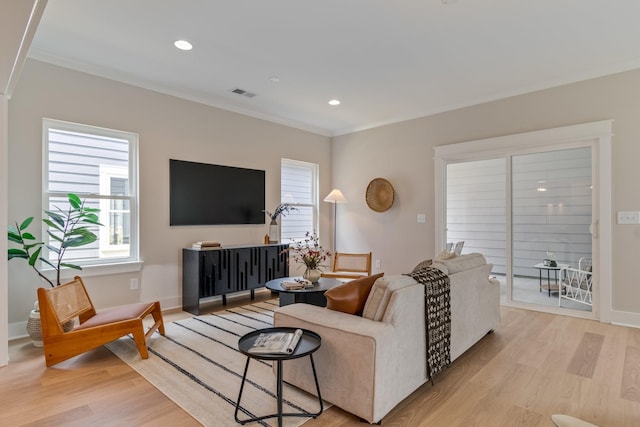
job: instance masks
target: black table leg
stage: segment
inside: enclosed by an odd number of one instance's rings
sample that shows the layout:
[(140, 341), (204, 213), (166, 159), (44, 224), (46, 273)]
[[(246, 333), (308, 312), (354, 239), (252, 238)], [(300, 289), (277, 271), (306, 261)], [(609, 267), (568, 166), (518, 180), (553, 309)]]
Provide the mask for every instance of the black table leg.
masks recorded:
[(240, 407), (241, 397), (242, 395), (248, 369), (251, 357), (247, 357), (247, 359), (245, 367), (238, 397), (235, 409), (234, 417), (237, 423), (244, 424), (250, 420), (241, 421), (238, 417), (238, 412)]
[(245, 367), (238, 397), (236, 404), (234, 416), (236, 422), (243, 425), (250, 422), (258, 421), (269, 418), (278, 418), (278, 426), (282, 427), (283, 417), (300, 417), (302, 416), (315, 418), (323, 412), (323, 406), (318, 379), (312, 354), (309, 354), (317, 392), (320, 409), (317, 413), (304, 412), (296, 413), (283, 413), (283, 399), (282, 360), (277, 360), (277, 391), (276, 395), (277, 399), (277, 413), (243, 420), (238, 419), (238, 413), (241, 407), (240, 404), (249, 364), (251, 358), (247, 356), (247, 361)]
[(313, 356), (312, 354), (309, 355), (310, 359), (313, 373), (319, 402), (320, 408), (318, 412), (314, 414), (309, 414), (314, 418), (315, 418), (320, 415), (323, 411), (323, 402), (321, 396), (319, 384), (316, 372)]
[(282, 401), (283, 397), (282, 382), (282, 360), (278, 360), (277, 363), (277, 407), (278, 423), (278, 427), (282, 427), (283, 418)]
[(542, 269), (539, 269), (539, 292), (543, 291), (542, 290)]

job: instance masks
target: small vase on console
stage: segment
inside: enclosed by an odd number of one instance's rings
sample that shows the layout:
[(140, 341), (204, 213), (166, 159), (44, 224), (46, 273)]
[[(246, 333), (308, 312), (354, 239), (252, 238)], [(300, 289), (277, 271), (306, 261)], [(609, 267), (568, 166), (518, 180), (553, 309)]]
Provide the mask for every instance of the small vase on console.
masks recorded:
[(279, 241), (280, 232), (279, 225), (277, 219), (271, 219), (271, 221), (269, 227), (269, 243), (274, 244), (278, 243)]
[(313, 283), (317, 283), (320, 278), (322, 273), (321, 270), (317, 269), (307, 268), (304, 273), (303, 276), (304, 279), (308, 280)]

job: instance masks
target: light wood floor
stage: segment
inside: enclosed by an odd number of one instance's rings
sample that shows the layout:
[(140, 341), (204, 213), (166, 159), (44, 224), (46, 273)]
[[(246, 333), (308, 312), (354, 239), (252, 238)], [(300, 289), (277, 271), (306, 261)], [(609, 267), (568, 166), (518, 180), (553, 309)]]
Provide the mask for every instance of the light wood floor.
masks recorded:
[[(382, 420), (382, 426), (466, 426), (552, 426), (550, 414), (565, 413), (604, 427), (640, 427), (640, 329), (619, 327), (586, 320), (503, 307), (501, 326), (469, 350), (436, 379), (435, 386), (426, 383)], [(50, 368), (45, 368), (42, 350), (34, 348), (26, 339), (10, 342), (10, 365), (0, 368), (1, 426), (194, 426), (197, 422), (106, 349), (102, 347)], [(355, 417), (333, 406), (317, 419), (306, 422), (305, 427), (326, 426), (364, 426)], [(166, 322), (186, 315), (181, 312), (165, 315)]]

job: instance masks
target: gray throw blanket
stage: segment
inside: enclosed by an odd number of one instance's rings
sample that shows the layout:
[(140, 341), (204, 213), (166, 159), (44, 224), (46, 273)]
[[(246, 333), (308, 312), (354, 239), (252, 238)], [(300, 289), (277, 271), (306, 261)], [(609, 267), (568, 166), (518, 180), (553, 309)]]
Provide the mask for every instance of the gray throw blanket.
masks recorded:
[(427, 357), (426, 364), (428, 378), (433, 382), (433, 377), (446, 368), (451, 362), (450, 354), (451, 330), (450, 287), (449, 277), (436, 268), (427, 267), (408, 274), (406, 274), (424, 286), (425, 304), (425, 316)]

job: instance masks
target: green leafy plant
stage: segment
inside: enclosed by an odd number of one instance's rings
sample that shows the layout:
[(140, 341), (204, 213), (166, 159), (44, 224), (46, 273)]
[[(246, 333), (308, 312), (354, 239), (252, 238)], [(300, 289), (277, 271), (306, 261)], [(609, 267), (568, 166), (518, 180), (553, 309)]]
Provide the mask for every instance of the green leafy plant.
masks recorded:
[[(16, 222), (15, 226), (8, 225), (8, 240), (20, 246), (8, 249), (8, 259), (24, 259), (35, 272), (53, 287), (60, 285), (60, 273), (62, 268), (68, 268), (82, 270), (78, 265), (62, 262), (67, 249), (91, 244), (97, 240), (97, 236), (90, 230), (90, 226), (101, 226), (98, 215), (99, 209), (85, 206), (85, 201), (80, 199), (76, 194), (71, 193), (67, 194), (69, 206), (64, 210), (56, 206), (54, 210), (45, 210), (44, 212), (48, 218), (41, 219), (48, 227), (47, 232), (52, 243), (47, 245), (43, 242), (37, 241), (36, 237), (26, 230), (33, 221), (34, 217), (28, 217), (20, 223)], [(44, 275), (39, 265), (38, 261), (51, 267), (56, 270), (56, 279), (55, 283)], [(52, 261), (41, 256), (42, 250), (45, 246), (52, 253), (56, 254), (56, 259)]]

